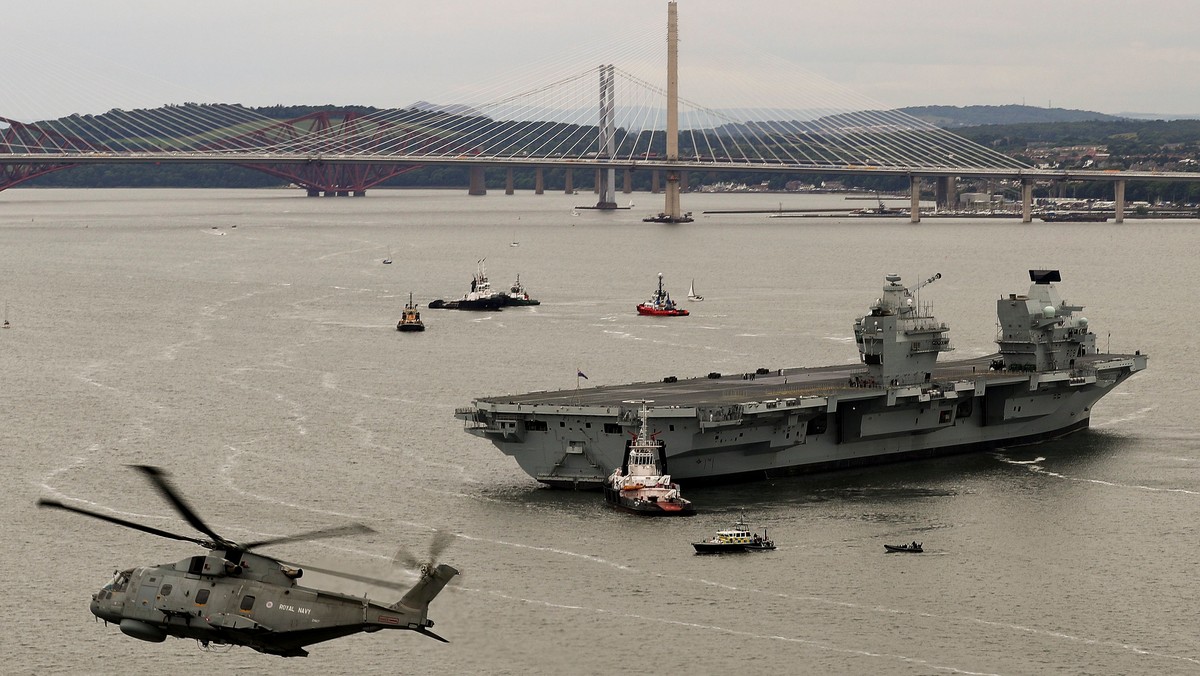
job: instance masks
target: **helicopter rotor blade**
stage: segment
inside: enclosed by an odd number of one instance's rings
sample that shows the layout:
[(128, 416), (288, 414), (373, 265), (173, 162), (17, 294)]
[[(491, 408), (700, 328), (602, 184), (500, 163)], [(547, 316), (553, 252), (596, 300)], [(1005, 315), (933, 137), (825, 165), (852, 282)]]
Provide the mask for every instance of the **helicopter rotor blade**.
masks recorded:
[(420, 560), (402, 547), (392, 556), (392, 562), (394, 565), (401, 566), (405, 568), (414, 569), (418, 568), (421, 564)]
[(208, 526), (183, 499), (179, 493), (169, 481), (165, 472), (159, 468), (147, 465), (133, 465), (134, 468), (142, 472), (153, 483), (160, 493), (190, 525), (211, 538), (214, 544), (223, 547), (234, 548), (235, 544), (219, 535)]
[(278, 559), (274, 559), (280, 564), (315, 573), (327, 575), (348, 580), (400, 591), (406, 591), (413, 587), (412, 583), (404, 583), (341, 571), (323, 568), (310, 565), (304, 565)]
[(398, 550), (392, 558), (392, 564), (411, 569), (418, 569), (427, 564), (430, 568), (435, 567), (439, 558), (456, 536), (451, 532), (443, 530), (435, 530), (433, 537), (430, 542), (429, 553), (426, 559), (422, 560), (403, 547)]
[(167, 538), (196, 543), (209, 548), (213, 543), (197, 538), (178, 534), (104, 514), (68, 505), (55, 500), (40, 499), (37, 504), (41, 507), (58, 509), (83, 515), (144, 532)]
[(429, 562), (434, 563), (439, 560), (441, 555), (455, 539), (454, 534), (447, 531), (438, 530), (435, 534), (430, 544)]
[(371, 528), (362, 524), (350, 524), (350, 525), (321, 529), (289, 536), (283, 536), (240, 545), (243, 550), (248, 550), (259, 547), (301, 541), (305, 541), (376, 532)]

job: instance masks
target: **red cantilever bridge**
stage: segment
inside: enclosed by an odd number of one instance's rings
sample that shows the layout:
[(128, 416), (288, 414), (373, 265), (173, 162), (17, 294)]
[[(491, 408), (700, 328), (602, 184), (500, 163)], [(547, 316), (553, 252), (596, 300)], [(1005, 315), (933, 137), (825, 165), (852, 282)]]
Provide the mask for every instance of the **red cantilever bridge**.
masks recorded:
[[(201, 134), (149, 147), (131, 147), (126, 135), (114, 135), (111, 128), (94, 121), (86, 124), (67, 118), (37, 125), (0, 117), (0, 124), (8, 126), (0, 131), (0, 191), (45, 174), (86, 164), (159, 163), (197, 162), (235, 164), (267, 173), (308, 189), (309, 194), (364, 194), (366, 190), (392, 177), (421, 167), (411, 160), (424, 154), (452, 151), (462, 154), (471, 152), (436, 134), (412, 129), (399, 129), (387, 120), (371, 119), (357, 111), (321, 110), (288, 120), (263, 120), (251, 125), (237, 120), (224, 135), (212, 128)], [(322, 160), (325, 154), (343, 158), (382, 146), (385, 140), (400, 143), (412, 157), (408, 161), (354, 162)]]

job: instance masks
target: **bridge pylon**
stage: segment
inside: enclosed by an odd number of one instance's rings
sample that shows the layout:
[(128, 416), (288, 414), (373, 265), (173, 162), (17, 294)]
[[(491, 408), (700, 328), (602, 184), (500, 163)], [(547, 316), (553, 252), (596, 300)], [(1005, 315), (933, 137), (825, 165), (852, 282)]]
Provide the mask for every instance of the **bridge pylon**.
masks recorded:
[[(610, 64), (600, 66), (600, 109), (598, 129), (598, 157), (611, 160), (615, 153), (615, 137), (616, 133), (614, 120), (615, 114), (614, 67)], [(615, 197), (615, 168), (610, 167), (597, 170), (597, 191), (599, 196), (595, 209), (609, 210), (617, 208)]]
[[(666, 144), (666, 161), (671, 162), (679, 161), (678, 140), (678, 34), (677, 3), (673, 0), (668, 3), (667, 59)], [(664, 211), (657, 215), (642, 220), (654, 222), (673, 223), (689, 222), (693, 220), (690, 214), (682, 212), (680, 202), (680, 171), (669, 168), (666, 173), (665, 202)]]

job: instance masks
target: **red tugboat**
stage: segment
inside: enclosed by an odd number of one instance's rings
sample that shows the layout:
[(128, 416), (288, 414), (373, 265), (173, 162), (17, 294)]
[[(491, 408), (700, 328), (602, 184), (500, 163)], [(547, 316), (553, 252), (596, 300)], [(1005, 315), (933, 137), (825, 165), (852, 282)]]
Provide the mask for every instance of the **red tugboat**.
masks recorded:
[(663, 288), (663, 274), (658, 272), (658, 288), (651, 298), (645, 302), (638, 305), (637, 310), (640, 315), (657, 316), (688, 316), (690, 311), (678, 307)]
[(649, 412), (647, 406), (649, 399), (634, 403), (642, 403), (640, 415), (641, 427), (636, 438), (627, 441), (622, 466), (613, 471), (604, 487), (605, 501), (614, 507), (640, 515), (655, 516), (689, 516), (695, 513), (691, 502), (681, 497), (679, 484), (671, 482), (671, 476), (666, 473), (666, 458), (665, 443), (654, 438), (649, 431)]

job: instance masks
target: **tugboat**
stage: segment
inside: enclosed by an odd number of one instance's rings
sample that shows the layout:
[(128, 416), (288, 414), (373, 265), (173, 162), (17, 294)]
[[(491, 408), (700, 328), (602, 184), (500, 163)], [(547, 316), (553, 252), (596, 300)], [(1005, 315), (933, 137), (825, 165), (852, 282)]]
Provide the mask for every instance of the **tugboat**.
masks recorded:
[(505, 305), (512, 306), (533, 306), (540, 305), (540, 301), (532, 298), (521, 284), (518, 273), (516, 280), (510, 288), (509, 292), (503, 296)]
[(658, 272), (658, 287), (651, 298), (645, 302), (638, 305), (637, 310), (640, 315), (657, 316), (688, 316), (690, 311), (678, 307), (663, 288), (663, 274)]
[(424, 331), (425, 327), (420, 317), (420, 314), (413, 302), (412, 295), (410, 291), (410, 298), (402, 313), (402, 316), (396, 327), (398, 331), (405, 332)]
[(768, 537), (765, 527), (761, 537), (756, 533), (752, 534), (742, 516), (732, 528), (720, 530), (712, 537), (701, 542), (693, 542), (696, 554), (753, 552), (775, 550), (775, 543)]
[(622, 466), (613, 471), (604, 487), (605, 501), (613, 507), (637, 514), (649, 516), (689, 516), (695, 513), (691, 502), (681, 497), (679, 484), (671, 482), (671, 476), (667, 474), (665, 442), (656, 439), (650, 434), (648, 400), (641, 400), (641, 427), (636, 437), (627, 441)]
[(892, 545), (886, 544), (884, 545), (886, 552), (891, 553), (905, 552), (910, 553), (923, 553), (922, 543), (914, 541), (912, 543), (900, 545)]
[(470, 292), (466, 294), (460, 299), (447, 301), (440, 299), (428, 303), (431, 309), (489, 310), (500, 310), (505, 303), (505, 297), (502, 293), (493, 291), (485, 271), (484, 258), (477, 262), (477, 269), (471, 281)]

